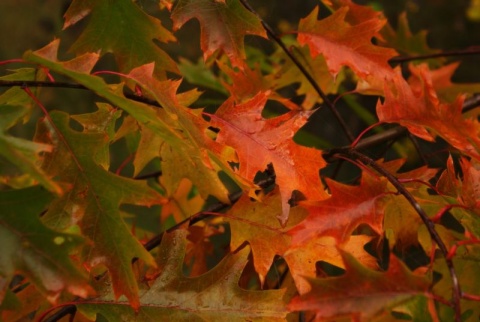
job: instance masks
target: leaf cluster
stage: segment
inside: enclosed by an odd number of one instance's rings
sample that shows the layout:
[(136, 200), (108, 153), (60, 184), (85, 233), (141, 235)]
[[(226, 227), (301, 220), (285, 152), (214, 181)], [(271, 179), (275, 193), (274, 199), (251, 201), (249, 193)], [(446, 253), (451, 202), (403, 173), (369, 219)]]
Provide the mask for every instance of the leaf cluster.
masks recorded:
[[(40, 49), (27, 51), (21, 59), (1, 62), (22, 66), (1, 72), (0, 85), (6, 88), (0, 95), (0, 214), (0, 321), (57, 321), (69, 314), (74, 321), (344, 321), (476, 321), (480, 315), (480, 126), (478, 118), (480, 83), (454, 83), (451, 78), (461, 62), (447, 60), (442, 53), (427, 46), (426, 32), (412, 33), (405, 13), (400, 16), (395, 29), (380, 12), (347, 0), (323, 0), (295, 26), (284, 26), (280, 35), (244, 0), (159, 0), (146, 4), (129, 0), (73, 0), (63, 18), (66, 31), (82, 21), (82, 30), (66, 53), (61, 37)], [(64, 87), (84, 92), (88, 109), (80, 112), (71, 106), (52, 106), (47, 102)], [(189, 48), (198, 44), (202, 54), (192, 60), (174, 48)], [(196, 29), (200, 39), (177, 40), (178, 32)], [(457, 53), (479, 54), (474, 47)]]

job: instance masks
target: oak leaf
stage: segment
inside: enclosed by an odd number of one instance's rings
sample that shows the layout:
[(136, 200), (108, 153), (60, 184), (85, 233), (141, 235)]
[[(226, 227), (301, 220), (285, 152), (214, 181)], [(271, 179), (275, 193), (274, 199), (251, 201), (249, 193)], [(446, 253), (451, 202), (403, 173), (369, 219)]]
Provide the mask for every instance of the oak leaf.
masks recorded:
[(51, 71), (64, 75), (91, 90), (114, 105), (126, 111), (139, 122), (152, 130), (165, 141), (171, 144), (181, 144), (182, 140), (177, 133), (158, 117), (158, 111), (150, 106), (133, 101), (125, 98), (123, 94), (123, 84), (117, 84), (109, 85), (101, 78), (89, 74), (99, 59), (99, 55), (94, 53), (87, 53), (65, 62), (59, 62), (57, 56), (58, 49), (60, 44), (59, 40), (55, 40), (43, 48), (34, 52), (28, 50), (24, 56), (25, 60), (42, 65)]
[(312, 57), (322, 54), (325, 58), (327, 64), (332, 75), (336, 76), (342, 66), (349, 66), (361, 79), (367, 79), (371, 77), (382, 80), (390, 79), (394, 76), (393, 69), (388, 65), (388, 60), (396, 55), (396, 51), (392, 49), (376, 46), (371, 43), (371, 38), (385, 25), (385, 20), (377, 18), (359, 21), (352, 25), (345, 20), (349, 10), (349, 6), (344, 6), (325, 19), (317, 20), (318, 12), (318, 6), (305, 18), (300, 20), (298, 35), (298, 42), (309, 46)]
[(206, 88), (211, 89), (220, 93), (227, 95), (228, 91), (224, 87), (217, 76), (213, 72), (211, 68), (213, 66), (207, 65), (200, 57), (197, 63), (193, 63), (186, 59), (180, 57), (178, 67), (184, 78), (190, 83), (196, 86), (201, 86), (201, 88)]
[[(416, 275), (409, 271), (407, 267), (392, 255), (389, 262), (389, 269), (385, 272), (374, 271), (362, 266), (353, 256), (341, 251), (346, 270), (344, 275), (337, 277), (310, 279), (307, 281), (312, 285), (312, 289), (309, 293), (296, 297), (289, 303), (288, 308), (295, 311), (314, 311), (317, 320), (323, 319), (347, 316), (358, 321), (370, 321), (385, 310), (389, 309), (408, 300), (427, 296), (430, 285), (428, 279), (423, 276)], [(424, 308), (426, 313), (428, 308)]]
[(259, 276), (262, 287), (275, 255), (283, 256), (291, 242), (291, 238), (286, 231), (306, 216), (306, 211), (299, 207), (290, 208), (289, 219), (286, 226), (282, 227), (278, 221), (278, 217), (282, 215), (282, 198), (279, 192), (278, 187), (275, 190), (260, 198), (260, 201), (253, 201), (245, 194), (239, 199), (228, 213), (225, 219), (230, 224), (231, 234), (231, 249), (235, 250), (247, 241), (252, 249), (255, 269)]
[(399, 73), (394, 79), (394, 88), (397, 94), (393, 93), (389, 86), (385, 84), (385, 100), (383, 104), (379, 101), (377, 105), (377, 114), (381, 122), (395, 122), (404, 126), (413, 134), (428, 141), (433, 141), (434, 137), (429, 131), (436, 135), (440, 136), (453, 146), (469, 156), (480, 159), (480, 126), (478, 121), (474, 119), (466, 119), (462, 114), (463, 97), (459, 96), (452, 104), (445, 104), (440, 101), (433, 86), (431, 75), (426, 65), (415, 66), (410, 65), (413, 80), (407, 83)]
[[(461, 62), (454, 62), (431, 71), (430, 72), (433, 86), (439, 98), (444, 101), (449, 102), (454, 102), (456, 98), (460, 95), (468, 95), (468, 93), (476, 93), (480, 92), (480, 83), (453, 83), (451, 79), (459, 66)], [(410, 83), (416, 79), (414, 78), (410, 79)]]
[(127, 99), (123, 94), (123, 84), (107, 85), (101, 78), (87, 74), (99, 59), (97, 54), (84, 54), (71, 61), (57, 62), (58, 40), (35, 52), (28, 52), (24, 55), (26, 60), (38, 63), (70, 78), (90, 89), (113, 104), (129, 113), (140, 125), (150, 129), (166, 143), (162, 145), (166, 150), (162, 155), (164, 159), (164, 167), (170, 167), (171, 171), (166, 171), (165, 180), (170, 182), (172, 192), (176, 190), (175, 184), (184, 177), (190, 178), (200, 189), (201, 195), (206, 198), (209, 194), (213, 195), (223, 202), (228, 203), (228, 192), (219, 179), (217, 174), (220, 169), (232, 173), (222, 163), (210, 149), (218, 150), (214, 142), (207, 136), (208, 123), (201, 118), (201, 112), (188, 109), (181, 105), (176, 91), (180, 83), (176, 81), (160, 81), (153, 78), (154, 64), (149, 64), (133, 69), (128, 76), (130, 80), (138, 81), (139, 86), (144, 88), (147, 97), (152, 97), (164, 108), (160, 110), (151, 106)]
[[(455, 174), (452, 157), (450, 156), (447, 162), (447, 168), (439, 179), (437, 186), (440, 191), (444, 191), (457, 198), (460, 203), (471, 209), (475, 209), (480, 210), (480, 170), (471, 162), (464, 158), (460, 159), (460, 164), (463, 176), (461, 180), (455, 177)], [(445, 185), (453, 185), (454, 194), (449, 190), (453, 190), (445, 187)]]
[(242, 289), (237, 284), (248, 259), (249, 249), (245, 248), (227, 256), (215, 267), (203, 275), (196, 277), (185, 277), (182, 272), (186, 246), (186, 231), (179, 230), (172, 233), (166, 233), (163, 238), (159, 253), (158, 265), (160, 269), (159, 275), (147, 289), (143, 290), (140, 296), (141, 305), (136, 313), (127, 303), (121, 301), (115, 302), (109, 293), (100, 298), (77, 304), (77, 309), (93, 321), (99, 313), (109, 321), (160, 321), (164, 320), (179, 321), (240, 321), (251, 320), (274, 321), (283, 321), (287, 313), (282, 299), (286, 290), (256, 291), (250, 291)]
[[(459, 254), (453, 258), (456, 274), (458, 278), (458, 282), (462, 287), (462, 292), (479, 297), (480, 283), (477, 279), (472, 278), (480, 269), (480, 258), (477, 246), (469, 247)], [(434, 259), (434, 261), (432, 266), (435, 274), (442, 277), (433, 287), (432, 291), (435, 295), (446, 298), (450, 296), (453, 285), (451, 280), (449, 277), (449, 268), (441, 258)], [(471, 301), (462, 301), (462, 312), (469, 312), (465, 315), (473, 317), (473, 321), (480, 313), (480, 306), (478, 305), (478, 301), (473, 300)], [(441, 317), (447, 317), (447, 319), (452, 319), (453, 315), (450, 308), (440, 306), (438, 309), (438, 315)]]
[(39, 186), (35, 186), (24, 189), (4, 191), (0, 192), (0, 242), (2, 246), (0, 257), (0, 302), (2, 302), (13, 274), (22, 274), (35, 284), (36, 288), (54, 303), (63, 291), (67, 291), (77, 296), (86, 297), (95, 293), (88, 283), (88, 279), (85, 273), (80, 270), (69, 257), (71, 251), (83, 244), (84, 240), (79, 235), (68, 234), (52, 230), (40, 221), (39, 214), (46, 209), (52, 198), (51, 194)]
[(41, 314), (39, 308), (46, 307), (51, 305), (40, 291), (33, 284), (29, 284), (19, 291), (15, 293), (10, 289), (7, 292), (6, 296), (0, 306), (0, 318), (4, 321), (16, 321), (16, 322), (32, 320), (32, 312), (37, 312), (37, 315)]
[[(384, 228), (387, 233), (389, 241), (389, 245), (392, 249), (394, 246), (401, 251), (406, 251), (410, 247), (419, 245), (419, 230), (424, 224), (417, 212), (408, 202), (403, 196), (391, 196), (386, 200), (384, 220)], [(441, 197), (429, 195), (426, 185), (420, 188), (416, 189), (409, 189), (410, 193), (415, 197), (415, 199), (426, 213), (433, 216), (444, 206)]]
[[(54, 200), (45, 215), (46, 220), (54, 221), (64, 229), (76, 224), (80, 226), (83, 235), (92, 242), (85, 250), (86, 267), (106, 266), (112, 276), (113, 286), (116, 296), (125, 295), (134, 307), (138, 307), (138, 288), (131, 265), (132, 258), (139, 258), (152, 267), (156, 264), (151, 256), (131, 233), (122, 218), (119, 208), (121, 204), (130, 204), (147, 206), (163, 203), (164, 199), (144, 182), (118, 176), (108, 171), (109, 163), (109, 142), (113, 139), (114, 123), (118, 116), (118, 112), (105, 104), (99, 105), (100, 109), (95, 113), (75, 117), (80, 123), (87, 122), (81, 132), (72, 129), (69, 124), (71, 118), (63, 112), (52, 112), (50, 116), (51, 124), (47, 119), (38, 125), (35, 140), (52, 145), (56, 148), (45, 157), (43, 166), (50, 175), (57, 177), (60, 182), (70, 183), (70, 190), (61, 197)], [(89, 120), (96, 120), (100, 123), (93, 123)]]
[(339, 247), (337, 240), (330, 236), (318, 236), (310, 238), (300, 245), (291, 245), (284, 255), (299, 294), (304, 294), (311, 290), (311, 286), (306, 279), (308, 277), (313, 278), (318, 276), (316, 263), (322, 261), (341, 268), (345, 267), (340, 253), (340, 249), (352, 255), (365, 266), (374, 269), (378, 269), (378, 264), (377, 259), (367, 252), (365, 249), (366, 244), (372, 241), (373, 237), (365, 235), (353, 235)]
[(361, 179), (360, 185), (356, 186), (346, 185), (329, 179), (325, 179), (331, 192), (331, 197), (325, 200), (315, 201), (303, 201), (299, 204), (308, 210), (309, 214), (306, 219), (289, 231), (293, 238), (293, 245), (300, 245), (317, 236), (329, 236), (334, 237), (339, 244), (347, 241), (354, 229), (361, 224), (367, 224), (379, 235), (383, 235), (384, 203), (384, 197), (388, 194), (387, 181), (364, 172)]
[(256, 35), (266, 38), (266, 33), (261, 24), (259, 19), (242, 5), (239, 0), (214, 1), (208, 0), (179, 0), (172, 14), (173, 26), (174, 30), (178, 29), (188, 21), (195, 18), (199, 21), (201, 30), (201, 47), (205, 61), (217, 51), (221, 51), (225, 53), (234, 67), (242, 68), (244, 66), (245, 54), (243, 42), (245, 35)]
[(252, 182), (257, 172), (266, 170), (268, 164), (273, 164), (276, 176), (276, 182), (279, 186), (282, 199), (282, 214), (278, 217), (284, 225), (287, 221), (290, 207), (288, 203), (294, 190), (298, 190), (310, 199), (325, 199), (327, 195), (320, 180), (318, 171), (326, 165), (318, 150), (298, 145), (293, 140), (296, 131), (305, 124), (312, 112), (294, 110), (282, 115), (268, 119), (264, 119), (261, 114), (268, 97), (268, 93), (261, 92), (243, 104), (235, 105), (233, 97), (229, 98), (217, 111), (215, 115), (210, 115), (212, 126), (219, 128), (220, 132), (217, 137), (217, 142), (235, 148), (240, 165), (238, 171), (240, 175)]
[[(17, 124), (28, 120), (32, 111), (31, 103), (31, 99), (24, 90), (17, 88), (11, 88), (0, 95), (0, 155), (14, 165), (25, 174), (29, 176), (33, 184), (39, 183), (52, 192), (58, 195), (63, 193), (62, 188), (40, 168), (41, 158), (41, 154), (52, 151), (51, 146), (35, 142), (22, 138), (11, 135), (9, 131)], [(34, 80), (39, 76), (34, 69), (26, 68), (18, 70), (11, 74), (0, 78), (2, 80), (8, 81), (23, 80)], [(15, 178), (4, 178), (4, 182), (9, 185), (14, 184)]]
[(211, 195), (225, 203), (229, 203), (228, 192), (218, 176), (221, 166), (214, 161), (211, 156), (212, 152), (220, 149), (217, 143), (208, 136), (208, 123), (202, 117), (201, 110), (190, 109), (182, 105), (176, 92), (180, 85), (180, 81), (159, 81), (153, 77), (153, 64), (149, 64), (134, 69), (129, 73), (129, 77), (136, 82), (146, 93), (152, 97), (163, 107), (162, 111), (158, 111), (159, 119), (181, 140), (172, 144), (167, 140), (161, 147), (160, 155), (162, 159), (163, 183), (171, 194), (175, 191), (181, 179), (186, 178), (190, 179), (195, 185), (204, 199)]
[(59, 195), (63, 193), (62, 188), (49, 177), (39, 166), (41, 162), (40, 154), (53, 151), (50, 145), (31, 141), (13, 136), (8, 133), (8, 129), (15, 125), (25, 114), (27, 110), (23, 105), (4, 105), (0, 100), (0, 155), (16, 166), (16, 167), (51, 191)]
[(90, 15), (87, 25), (70, 49), (78, 55), (90, 52), (99, 52), (103, 55), (109, 52), (113, 53), (122, 72), (129, 72), (132, 68), (154, 61), (156, 65), (156, 75), (164, 77), (166, 71), (178, 72), (175, 62), (162, 50), (154, 43), (154, 39), (164, 42), (175, 41), (175, 37), (168, 30), (164, 28), (159, 20), (143, 12), (134, 2), (127, 0), (110, 1), (106, 0), (74, 0), (65, 14), (65, 29)]

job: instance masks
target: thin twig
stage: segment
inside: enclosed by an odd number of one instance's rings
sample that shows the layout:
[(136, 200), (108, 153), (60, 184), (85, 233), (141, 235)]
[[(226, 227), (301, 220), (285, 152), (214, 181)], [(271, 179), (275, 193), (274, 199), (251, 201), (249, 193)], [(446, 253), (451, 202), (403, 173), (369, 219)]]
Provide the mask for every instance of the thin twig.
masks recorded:
[(474, 95), (466, 100), (465, 101), (462, 108), (462, 113), (465, 113), (470, 111), (480, 106), (480, 94), (474, 94)]
[[(90, 90), (90, 89), (80, 84), (68, 82), (62, 82), (40, 81), (32, 81), (22, 80), (16, 81), (4, 80), (0, 80), (0, 87), (36, 87), (55, 88), (78, 89), (86, 90)], [(145, 97), (126, 92), (124, 96), (129, 99), (135, 101), (147, 104), (152, 106), (161, 107), (159, 103), (153, 100), (149, 99)]]
[(42, 87), (61, 88), (65, 88), (82, 89), (86, 90), (89, 89), (80, 84), (67, 82), (61, 82), (41, 81), (37, 81), (19, 80), (15, 81), (11, 80), (0, 80), (0, 87)]
[(67, 306), (63, 306), (54, 313), (46, 318), (39, 321), (44, 322), (53, 322), (60, 321), (64, 316), (69, 315), (72, 317), (74, 317), (76, 313), (77, 309), (75, 305), (65, 305)]
[(422, 55), (412, 56), (405, 56), (395, 57), (389, 60), (390, 63), (402, 63), (417, 60), (425, 60), (433, 58), (446, 57), (460, 56), (475, 55), (480, 55), (480, 47), (476, 46), (460, 50), (449, 51), (445, 51), (433, 54)]
[(262, 25), (265, 29), (267, 33), (267, 35), (277, 43), (305, 77), (325, 103), (333, 114), (339, 123), (343, 131), (347, 137), (350, 142), (353, 142), (355, 138), (351, 132), (348, 126), (342, 117), (338, 112), (335, 107), (335, 105), (331, 102), (315, 80), (311, 75), (295, 56), (294, 56), (281, 39), (273, 30), (259, 15), (250, 5), (246, 0), (240, 0), (244, 7), (256, 16), (260, 21)]
[(384, 168), (378, 164), (372, 159), (354, 149), (339, 152), (340, 155), (344, 155), (370, 166), (386, 178), (397, 190), (401, 194), (402, 194), (415, 210), (425, 225), (432, 239), (438, 246), (445, 259), (450, 275), (452, 282), (453, 289), (452, 292), (452, 301), (455, 314), (455, 322), (461, 322), (461, 306), (460, 308), (461, 291), (457, 275), (453, 263), (452, 259), (448, 257), (449, 252), (445, 244), (436, 230), (434, 223), (430, 220), (425, 212), (420, 205), (406, 188), (402, 184), (398, 179)]

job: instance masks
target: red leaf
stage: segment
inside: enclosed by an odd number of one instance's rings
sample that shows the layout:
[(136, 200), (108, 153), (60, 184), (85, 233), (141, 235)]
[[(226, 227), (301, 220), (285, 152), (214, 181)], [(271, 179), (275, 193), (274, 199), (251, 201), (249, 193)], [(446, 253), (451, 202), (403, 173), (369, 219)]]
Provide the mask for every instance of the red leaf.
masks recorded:
[(323, 53), (330, 71), (333, 75), (337, 74), (342, 66), (350, 66), (358, 76), (362, 78), (373, 77), (383, 80), (392, 78), (394, 76), (392, 68), (388, 65), (388, 60), (397, 54), (395, 50), (373, 45), (371, 42), (372, 37), (384, 26), (385, 20), (376, 18), (360, 21), (356, 21), (359, 16), (355, 16), (355, 24), (351, 24), (346, 21), (346, 16), (349, 11), (349, 7), (343, 7), (328, 17), (322, 20), (317, 20), (318, 12), (318, 7), (316, 7), (309, 16), (301, 20), (299, 25), (298, 40), (300, 44), (308, 44), (311, 53), (313, 57)]
[(378, 234), (382, 234), (383, 212), (382, 198), (387, 192), (387, 182), (383, 180), (364, 173), (361, 182), (359, 186), (352, 186), (346, 185), (327, 179), (327, 184), (332, 192), (332, 197), (326, 200), (309, 202), (302, 202), (301, 205), (309, 210), (310, 214), (305, 220), (288, 232), (293, 236), (293, 244), (301, 244), (306, 242), (311, 238), (318, 236), (333, 236), (339, 244), (347, 241), (353, 231), (359, 224), (364, 223), (369, 224)]
[(410, 69), (413, 75), (413, 79), (410, 85), (399, 74), (394, 79), (396, 96), (389, 87), (385, 85), (385, 103), (377, 102), (377, 114), (381, 122), (395, 122), (407, 127), (412, 134), (429, 141), (434, 141), (433, 137), (427, 129), (434, 134), (440, 136), (453, 146), (468, 155), (480, 159), (480, 129), (479, 122), (474, 119), (464, 119), (462, 113), (463, 97), (459, 97), (453, 104), (444, 104), (440, 102), (433, 87), (431, 75), (426, 65), (415, 66), (411, 65)]
[[(458, 96), (464, 94), (468, 96), (472, 93), (480, 92), (480, 83), (452, 83), (451, 79), (461, 62), (454, 62), (434, 70), (430, 71), (430, 74), (432, 81), (433, 86), (437, 94), (441, 100), (445, 100), (447, 102), (453, 102)], [(411, 78), (408, 82), (413, 82), (415, 78)]]
[(253, 180), (258, 171), (264, 171), (269, 163), (273, 164), (276, 175), (276, 181), (279, 186), (282, 199), (282, 214), (278, 217), (284, 225), (288, 218), (289, 206), (288, 202), (294, 190), (299, 190), (308, 198), (317, 200), (326, 198), (327, 194), (324, 190), (320, 180), (318, 171), (326, 165), (318, 150), (298, 145), (292, 140), (296, 131), (305, 124), (311, 112), (299, 111), (291, 111), (280, 116), (269, 119), (264, 119), (261, 114), (263, 108), (267, 100), (268, 94), (261, 92), (248, 101), (235, 106), (233, 98), (227, 100), (212, 117), (212, 125), (221, 129), (216, 141), (236, 148), (240, 164), (239, 174), (248, 180)]
[(321, 0), (324, 4), (328, 6), (333, 7), (333, 9), (338, 10), (343, 7), (347, 6), (349, 9), (344, 20), (352, 25), (355, 25), (367, 20), (374, 19), (382, 19), (382, 13), (373, 9), (371, 6), (365, 6), (356, 4), (351, 1), (353, 0)]
[(426, 278), (411, 273), (406, 266), (395, 257), (391, 255), (388, 272), (379, 272), (368, 269), (360, 264), (349, 254), (341, 252), (346, 269), (345, 276), (319, 279), (308, 279), (312, 287), (312, 291), (302, 296), (298, 296), (291, 301), (288, 308), (294, 311), (314, 311), (317, 319), (347, 316), (354, 317), (356, 321), (368, 321), (384, 310), (419, 296), (426, 295), (430, 285)]

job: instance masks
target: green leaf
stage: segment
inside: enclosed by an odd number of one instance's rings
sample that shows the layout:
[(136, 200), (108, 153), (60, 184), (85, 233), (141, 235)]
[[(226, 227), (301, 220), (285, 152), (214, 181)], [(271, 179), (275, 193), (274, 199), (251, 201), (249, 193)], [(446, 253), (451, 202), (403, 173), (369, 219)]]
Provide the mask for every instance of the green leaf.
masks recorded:
[(222, 51), (227, 55), (233, 66), (243, 68), (245, 57), (246, 59), (243, 40), (246, 35), (255, 35), (267, 38), (259, 19), (254, 14), (250, 12), (237, 0), (216, 1), (210, 0), (179, 0), (172, 14), (174, 30), (178, 29), (188, 21), (194, 18), (198, 19), (201, 27), (201, 48), (204, 54), (205, 61), (217, 51)]
[[(389, 196), (386, 200), (384, 223), (384, 229), (392, 231), (393, 239), (389, 240), (389, 244), (392, 249), (395, 244), (397, 249), (405, 251), (411, 246), (415, 246), (419, 244), (418, 237), (418, 232), (423, 223), (420, 217), (416, 211), (403, 196)], [(433, 195), (429, 195), (427, 186), (423, 186), (417, 190), (411, 191), (422, 208), (426, 213), (433, 217), (444, 205), (441, 197)]]
[(123, 301), (115, 302), (109, 294), (97, 299), (77, 304), (78, 310), (93, 321), (99, 313), (109, 321), (181, 321), (283, 321), (287, 313), (282, 300), (286, 290), (254, 291), (244, 290), (238, 286), (239, 279), (248, 260), (249, 249), (245, 248), (234, 254), (230, 254), (211, 270), (200, 276), (191, 278), (183, 276), (182, 270), (186, 247), (186, 238), (187, 232), (178, 230), (170, 234), (166, 233), (163, 238), (159, 255), (160, 274), (153, 283), (140, 296), (141, 305), (137, 313)]
[[(182, 137), (181, 141), (175, 144), (168, 142), (162, 146), (161, 151), (163, 179), (168, 191), (172, 193), (176, 190), (181, 179), (188, 178), (196, 185), (205, 200), (210, 194), (225, 203), (229, 203), (228, 192), (218, 176), (219, 171), (221, 166), (210, 157), (208, 151), (220, 151), (220, 146), (207, 135), (209, 131), (209, 124), (202, 117), (201, 110), (190, 109), (182, 105), (179, 96), (185, 94), (176, 94), (180, 81), (159, 81), (153, 77), (151, 64), (134, 69), (129, 75), (136, 82), (163, 107), (162, 111), (158, 111), (158, 115), (162, 118), (177, 135)], [(229, 176), (235, 178), (234, 174), (230, 171)], [(192, 91), (191, 95), (196, 95)]]
[(165, 200), (145, 183), (115, 175), (108, 171), (108, 148), (113, 136), (109, 137), (106, 133), (111, 132), (119, 113), (104, 103), (96, 113), (74, 117), (86, 125), (81, 133), (69, 127), (70, 117), (62, 112), (51, 112), (51, 120), (55, 123), (41, 122), (37, 128), (37, 140), (55, 145), (55, 150), (45, 158), (45, 167), (62, 182), (70, 185), (71, 190), (62, 197), (54, 200), (45, 217), (65, 227), (78, 223), (82, 232), (93, 243), (84, 251), (86, 258), (86, 264), (92, 267), (102, 264), (106, 266), (112, 276), (114, 290), (117, 297), (124, 294), (134, 307), (138, 307), (138, 288), (131, 265), (132, 258), (140, 258), (151, 266), (155, 266), (154, 260), (133, 235), (122, 219), (119, 208), (121, 204), (128, 204), (148, 206), (161, 203)]
[(51, 193), (38, 186), (18, 190), (0, 191), (0, 243), (2, 247), (0, 254), (0, 284), (2, 288), (0, 292), (2, 299), (5, 294), (6, 288), (14, 274), (25, 274), (50, 301), (55, 301), (61, 292), (65, 290), (75, 295), (83, 297), (93, 293), (93, 289), (88, 285), (86, 275), (79, 270), (69, 257), (70, 252), (84, 241), (81, 237), (55, 231), (45, 226), (39, 219), (40, 213), (45, 210), (52, 197)]
[[(229, 203), (228, 192), (218, 177), (217, 172), (223, 166), (211, 158), (207, 149), (217, 149), (213, 140), (209, 139), (205, 133), (208, 127), (208, 123), (204, 121), (199, 113), (180, 105), (179, 100), (176, 96), (176, 91), (179, 85), (178, 81), (166, 81), (160, 82), (152, 77), (153, 64), (146, 65), (135, 69), (129, 74), (130, 78), (138, 82), (164, 109), (160, 110), (154, 109), (150, 106), (126, 99), (122, 93), (123, 85), (113, 85), (109, 86), (100, 78), (86, 74), (99, 58), (94, 54), (86, 54), (73, 60), (61, 63), (55, 62), (59, 42), (53, 42), (36, 53), (27, 52), (24, 59), (46, 66), (51, 70), (65, 75), (92, 90), (113, 104), (123, 109), (131, 115), (140, 123), (151, 130), (169, 145), (176, 148), (173, 153), (181, 154), (180, 158), (172, 160), (181, 172), (171, 172), (172, 179), (172, 192), (177, 189), (173, 186), (178, 183), (181, 178), (188, 177), (190, 172), (195, 172), (195, 176), (192, 180), (200, 189), (201, 194), (206, 198), (210, 194), (224, 202)], [(229, 177), (235, 178), (230, 169)], [(195, 170), (190, 167), (195, 164)], [(167, 157), (164, 162), (169, 162)], [(224, 167), (224, 171), (229, 169)]]
[(228, 91), (224, 87), (219, 80), (214, 74), (210, 68), (212, 66), (206, 66), (204, 62), (200, 60), (195, 64), (184, 58), (180, 58), (179, 68), (183, 76), (186, 80), (192, 84), (215, 90), (220, 93), (227, 95)]
[[(473, 246), (462, 247), (457, 250), (457, 254), (453, 259), (453, 263), (458, 281), (463, 293), (466, 293), (471, 295), (480, 296), (480, 280), (474, 277), (480, 269), (480, 249), (477, 244)], [(443, 258), (437, 258), (433, 263), (433, 269), (437, 276), (441, 277), (437, 283), (433, 286), (433, 293), (438, 296), (445, 298), (449, 298), (452, 293), (452, 282), (449, 270)], [(465, 319), (462, 321), (474, 322), (480, 314), (480, 307), (478, 301), (468, 300), (461, 300), (462, 313), (470, 316), (470, 319)], [(451, 307), (443, 305), (439, 306), (439, 316), (450, 321), (454, 320), (454, 313)]]
[(70, 49), (77, 54), (82, 54), (88, 52), (101, 52), (102, 55), (109, 52), (114, 54), (121, 71), (128, 72), (133, 68), (153, 61), (156, 65), (156, 76), (165, 75), (165, 71), (178, 72), (175, 62), (153, 42), (154, 38), (164, 42), (175, 41), (175, 37), (166, 29), (162, 25), (159, 20), (146, 14), (131, 0), (74, 0), (65, 15), (65, 28), (83, 19), (86, 15), (90, 14), (90, 18), (85, 29)]
[[(42, 153), (51, 151), (52, 147), (49, 145), (37, 143), (10, 135), (8, 132), (14, 126), (25, 122), (29, 119), (32, 109), (30, 105), (32, 101), (30, 97), (20, 88), (11, 88), (0, 96), (0, 155), (9, 161), (25, 174), (29, 175), (33, 179), (55, 194), (61, 194), (62, 190), (60, 186), (51, 179), (40, 167)], [(12, 74), (1, 78), (7, 80), (16, 80), (21, 77), (25, 80), (29, 80), (35, 77), (34, 69), (21, 69)]]
[(8, 128), (12, 126), (20, 119), (24, 116), (28, 109), (23, 106), (13, 105), (0, 105), (0, 154), (25, 173), (29, 175), (40, 183), (49, 190), (57, 194), (61, 194), (62, 190), (45, 172), (41, 170), (39, 166), (41, 158), (40, 154), (44, 152), (50, 152), (52, 148), (50, 145), (38, 143), (12, 136), (7, 133)]
[(113, 105), (123, 109), (131, 115), (140, 123), (153, 130), (159, 136), (168, 143), (173, 145), (182, 144), (182, 139), (173, 129), (160, 118), (158, 117), (157, 110), (147, 105), (126, 99), (123, 95), (123, 84), (112, 85), (108, 85), (99, 77), (93, 76), (88, 74), (99, 59), (98, 55), (93, 53), (85, 54), (69, 61), (63, 62), (58, 62), (57, 57), (57, 53), (60, 41), (56, 40), (45, 47), (35, 52), (28, 51), (24, 56), (24, 60), (40, 64), (46, 67), (53, 72), (62, 74), (83, 85), (108, 101)]

